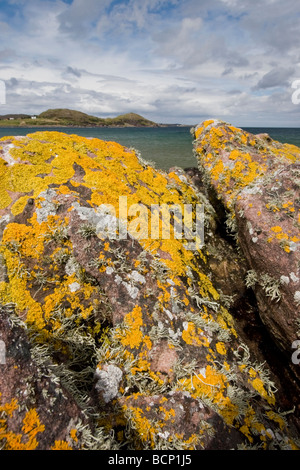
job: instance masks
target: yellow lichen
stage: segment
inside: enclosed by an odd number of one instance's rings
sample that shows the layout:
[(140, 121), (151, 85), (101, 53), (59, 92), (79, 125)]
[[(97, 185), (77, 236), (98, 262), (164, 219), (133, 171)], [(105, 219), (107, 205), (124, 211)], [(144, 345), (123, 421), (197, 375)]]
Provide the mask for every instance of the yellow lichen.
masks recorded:
[(226, 348), (224, 344), (225, 343), (219, 342), (216, 343), (216, 348), (219, 354), (224, 355), (225, 355), (227, 351), (226, 352)]
[(190, 322), (189, 322), (186, 328), (186, 329), (183, 330), (182, 334), (182, 338), (187, 344), (197, 346), (203, 346), (208, 347), (210, 343), (207, 337), (205, 337), (204, 332), (204, 331), (199, 328), (196, 328), (194, 324)]
[(142, 324), (143, 326), (142, 312), (141, 308), (137, 306), (138, 307), (134, 307), (133, 311), (127, 314), (124, 320), (124, 327), (125, 327), (123, 331), (117, 331), (116, 337), (119, 339), (123, 346), (128, 346), (132, 349), (138, 348), (143, 340), (143, 334), (141, 330)]
[(19, 408), (16, 400), (12, 398), (12, 401), (0, 407), (0, 411), (7, 419), (0, 419), (0, 441), (4, 441), (4, 450), (35, 450), (38, 446), (37, 435), (45, 431), (45, 426), (41, 423), (37, 412), (34, 408), (27, 411), (23, 419), (23, 425), (20, 433), (16, 433), (8, 429), (8, 419), (12, 417), (13, 413)]
[(204, 376), (200, 371), (198, 374), (195, 373), (188, 378), (180, 379), (178, 386), (180, 390), (188, 390), (194, 398), (199, 398), (208, 396), (213, 403), (217, 404), (221, 414), (228, 424), (232, 424), (234, 420), (238, 415), (239, 411), (237, 405), (231, 402), (231, 401), (227, 395), (227, 381), (226, 376), (218, 371), (210, 365), (206, 365)]
[(68, 443), (68, 442), (60, 440), (56, 440), (54, 445), (52, 447), (51, 445), (51, 450), (72, 450), (72, 448)]

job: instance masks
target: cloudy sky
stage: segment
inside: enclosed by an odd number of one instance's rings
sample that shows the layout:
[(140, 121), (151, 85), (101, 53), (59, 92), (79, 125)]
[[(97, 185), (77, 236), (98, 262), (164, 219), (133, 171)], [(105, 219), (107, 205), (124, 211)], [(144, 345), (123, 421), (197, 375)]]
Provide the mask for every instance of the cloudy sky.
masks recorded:
[(293, 103), (293, 82), (300, 79), (300, 0), (0, 0), (0, 82), (5, 85), (5, 102), (0, 93), (0, 114), (17, 113), (38, 114), (46, 109), (64, 107), (81, 111), (101, 117), (114, 116), (127, 112), (135, 112), (160, 123), (182, 123), (194, 125), (206, 118), (219, 118), (238, 126), (265, 126), (300, 127), (300, 104)]

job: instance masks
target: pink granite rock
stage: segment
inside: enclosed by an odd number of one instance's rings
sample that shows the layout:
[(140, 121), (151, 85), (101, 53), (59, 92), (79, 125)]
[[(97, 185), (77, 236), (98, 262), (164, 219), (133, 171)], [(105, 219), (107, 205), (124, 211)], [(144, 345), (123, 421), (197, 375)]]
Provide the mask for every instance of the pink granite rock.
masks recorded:
[(278, 347), (285, 353), (287, 368), (291, 368), (299, 379), (299, 367), (295, 367), (291, 360), (293, 343), (300, 338), (299, 318), (300, 276), (300, 162), (300, 149), (294, 146), (273, 141), (268, 135), (253, 135), (222, 122), (216, 121), (208, 121), (197, 126), (195, 133), (195, 148), (200, 168), (206, 178), (207, 186), (213, 190), (227, 216), (227, 225), (233, 232), (248, 266), (248, 271), (245, 277), (247, 286), (253, 288), (257, 300), (260, 316), (268, 331)]

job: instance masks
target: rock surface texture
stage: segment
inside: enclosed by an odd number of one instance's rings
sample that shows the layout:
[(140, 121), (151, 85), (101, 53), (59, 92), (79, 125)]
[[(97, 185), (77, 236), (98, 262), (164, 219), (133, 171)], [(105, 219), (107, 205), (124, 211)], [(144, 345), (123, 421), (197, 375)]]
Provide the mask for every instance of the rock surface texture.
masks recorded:
[[(0, 362), (0, 448), (5, 449), (126, 449), (189, 449), (198, 450), (241, 449), (299, 449), (299, 425), (296, 414), (282, 401), (276, 377), (249, 345), (231, 311), (232, 299), (239, 303), (251, 285), (255, 291), (262, 320), (280, 347), (286, 350), (297, 337), (298, 267), (297, 262), (299, 223), (296, 214), (295, 187), (299, 149), (290, 148), (285, 156), (278, 145), (218, 123), (205, 123), (195, 129), (195, 148), (206, 189), (200, 192), (187, 172), (175, 167), (167, 173), (156, 170), (135, 153), (115, 143), (52, 132), (38, 132), (25, 137), (0, 139), (0, 304), (0, 341), (5, 347), (5, 360)], [(152, 236), (157, 226), (153, 221), (154, 206), (180, 208), (201, 206), (204, 210), (204, 242), (191, 249), (188, 235)], [(221, 204), (229, 213), (228, 219), (238, 235), (241, 253), (220, 232)], [(272, 195), (281, 191), (281, 207), (276, 211)], [(270, 278), (279, 286), (275, 289), (263, 283)], [(246, 156), (245, 162), (237, 155), (241, 145)], [(171, 226), (176, 225), (177, 212), (171, 220)]]
[[(235, 234), (248, 266), (246, 284), (254, 289), (258, 305), (260, 317), (277, 345), (285, 354), (290, 367), (293, 365), (291, 358), (293, 342), (299, 339), (300, 327), (299, 304), (300, 292), (300, 149), (294, 146), (273, 141), (267, 134), (255, 136), (218, 121), (206, 121), (195, 129), (195, 148), (201, 170), (227, 214), (227, 223)], [(299, 367), (295, 367), (294, 372), (299, 379), (300, 374)]]

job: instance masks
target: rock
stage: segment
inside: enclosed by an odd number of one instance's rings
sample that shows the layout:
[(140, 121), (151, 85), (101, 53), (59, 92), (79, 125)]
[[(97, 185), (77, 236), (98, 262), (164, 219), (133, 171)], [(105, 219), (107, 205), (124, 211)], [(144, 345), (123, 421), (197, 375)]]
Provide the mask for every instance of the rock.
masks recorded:
[[(248, 270), (248, 266), (244, 258), (236, 249), (224, 228), (224, 209), (220, 218), (217, 208), (206, 201), (206, 228), (204, 236), (208, 268), (213, 278), (215, 287), (222, 296), (223, 300), (229, 306), (233, 306), (245, 298), (247, 289), (244, 280)], [(186, 175), (191, 178), (191, 182), (195, 187), (196, 191), (203, 196), (209, 198), (210, 190), (204, 184), (202, 173), (199, 169), (193, 168), (188, 168), (184, 170)], [(210, 217), (208, 217), (208, 207), (210, 207)]]
[[(0, 406), (1, 415), (0, 428), (0, 435), (1, 447), (7, 450), (43, 450), (58, 449), (62, 450), (75, 449), (90, 449), (92, 436), (96, 435), (95, 423), (85, 415), (70, 392), (61, 384), (59, 366), (53, 363), (46, 350), (42, 345), (32, 345), (24, 327), (21, 321), (14, 317), (12, 310), (7, 307), (0, 310), (0, 339), (6, 347), (5, 360), (0, 365), (0, 381), (1, 385)], [(108, 436), (103, 436), (102, 443), (104, 449), (109, 440)]]
[(254, 289), (260, 316), (270, 335), (286, 357), (287, 365), (299, 379), (299, 368), (294, 367), (291, 359), (293, 342), (299, 338), (299, 302), (297, 298), (300, 287), (299, 261), (300, 257), (299, 181), (300, 169), (300, 149), (294, 146), (273, 141), (268, 135), (254, 135), (219, 121), (206, 121), (195, 128), (195, 149), (198, 159), (199, 167), (208, 186), (214, 190), (227, 216), (227, 225), (233, 232), (247, 264), (246, 285)]
[(204, 192), (206, 191), (206, 188), (203, 181), (201, 172), (200, 172), (198, 168), (191, 167), (189, 168), (185, 168), (184, 170), (194, 185), (199, 191)]
[[(278, 345), (290, 356), (292, 342), (299, 337), (297, 293), (300, 288), (300, 273), (299, 269), (300, 249), (300, 225), (297, 219), (297, 211), (299, 215), (299, 205), (296, 201), (299, 194), (299, 186), (297, 187), (297, 174), (300, 174), (300, 164), (290, 164), (286, 169), (280, 171), (280, 179), (276, 173), (269, 181), (257, 183), (256, 187), (261, 189), (261, 196), (254, 199), (243, 191), (236, 205), (237, 221), (240, 245), (247, 258), (249, 265), (248, 281), (254, 288), (258, 302), (261, 318)], [(275, 200), (279, 203), (277, 207)]]
[(172, 392), (161, 395), (144, 396), (146, 395), (133, 395), (119, 400), (125, 415), (136, 434), (134, 449), (145, 449), (145, 445), (150, 449), (177, 449), (189, 449), (194, 448), (210, 450), (228, 450), (243, 445), (243, 437), (237, 430), (225, 424), (223, 419), (217, 413), (197, 399), (184, 392)]
[[(227, 308), (227, 295), (239, 287), (220, 290), (222, 274), (238, 272), (238, 260), (220, 262), (219, 274), (206, 242), (217, 231), (216, 212), (204, 194), (198, 191), (184, 170), (174, 168), (168, 174), (154, 169), (133, 152), (117, 144), (54, 132), (38, 132), (22, 138), (5, 138), (0, 141), (0, 174), (2, 183), (0, 191), (1, 263), (0, 301), (9, 318), (20, 323), (20, 347), (26, 348), (29, 364), (32, 351), (42, 351), (55, 383), (70, 396), (70, 410), (63, 401), (57, 412), (61, 418), (46, 437), (37, 436), (37, 448), (50, 449), (55, 441), (67, 443), (70, 448), (181, 449), (237, 449), (241, 448), (298, 449), (297, 421), (292, 413), (279, 412), (282, 402), (278, 401), (271, 371), (258, 362), (241, 337), (234, 319)], [(38, 380), (34, 370), (19, 369), (18, 378), (1, 364), (1, 405), (8, 419), (16, 398), (19, 404), (11, 425), (14, 433), (21, 434), (25, 418), (22, 412), (29, 403), (22, 391), (29, 372), (33, 382)], [(36, 382), (32, 403), (39, 416), (34, 415), (36, 426), (47, 425), (53, 402), (45, 399), (42, 388)], [(6, 424), (0, 435), (2, 448), (11, 448)], [(158, 234), (157, 209), (163, 213), (162, 233)], [(188, 224), (192, 214), (197, 228), (204, 228), (204, 236)], [(217, 235), (211, 242), (210, 250), (223, 243)], [(70, 415), (75, 423), (69, 440)], [(78, 432), (87, 426), (88, 438)], [(7, 327), (8, 334), (13, 334), (13, 326)], [(22, 331), (27, 337), (22, 347)], [(227, 282), (234, 282), (231, 273)], [(80, 435), (79, 443), (73, 440)]]

